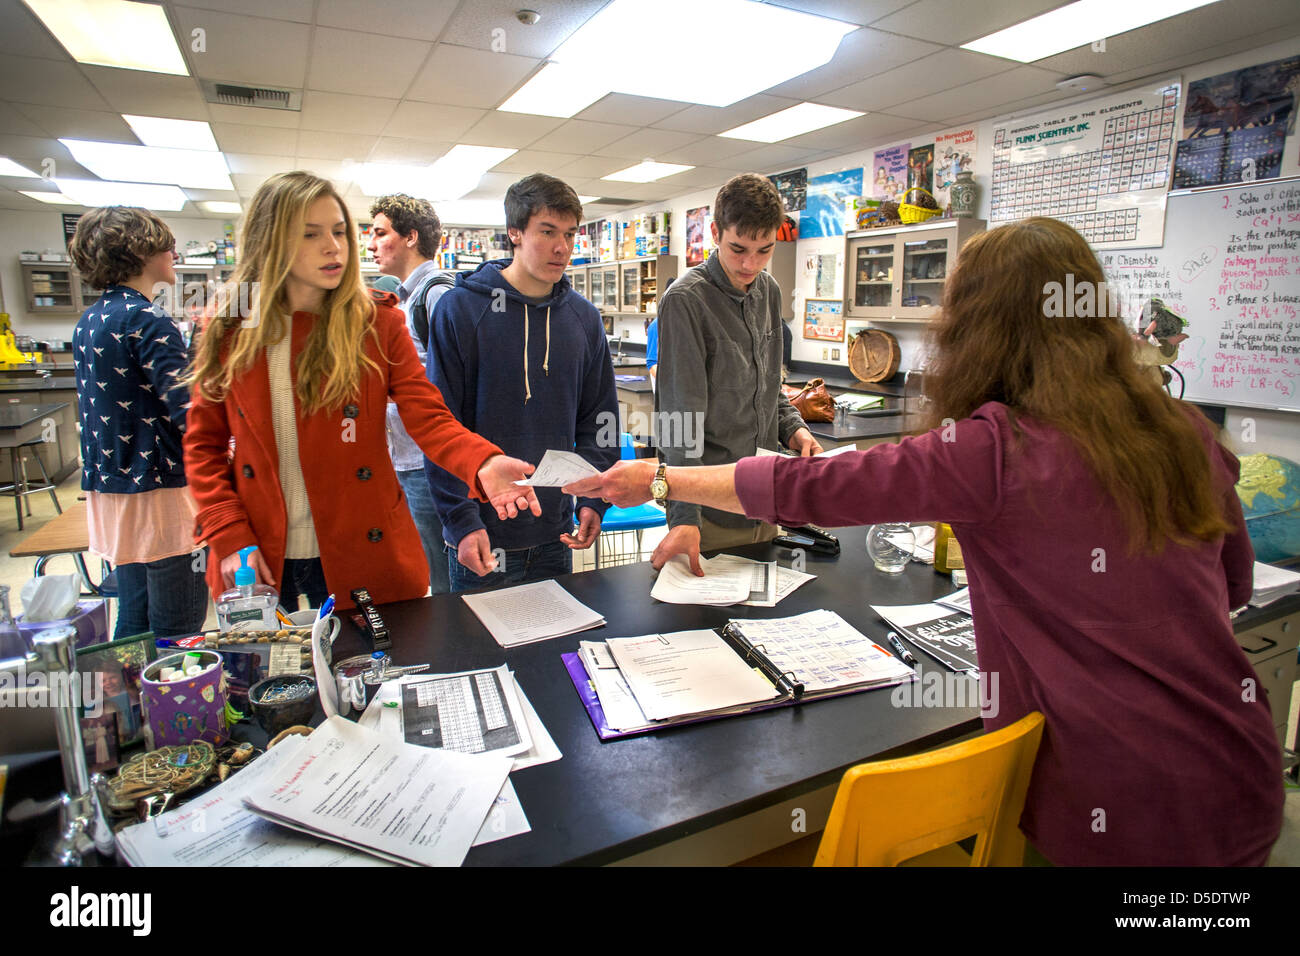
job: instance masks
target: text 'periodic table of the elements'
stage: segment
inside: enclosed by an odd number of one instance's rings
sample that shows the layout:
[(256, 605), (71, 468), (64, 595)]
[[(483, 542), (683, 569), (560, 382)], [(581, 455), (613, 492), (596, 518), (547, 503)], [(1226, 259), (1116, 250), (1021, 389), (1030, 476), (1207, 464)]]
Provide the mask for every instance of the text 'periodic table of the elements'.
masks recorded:
[(1093, 245), (1133, 242), (1143, 237), (1141, 208), (1134, 194), (1147, 190), (1163, 193), (1168, 183), (1175, 137), (1178, 88), (1172, 85), (1151, 95), (1130, 94), (1130, 102), (1083, 107), (1078, 114), (1036, 122), (1031, 118), (1010, 122), (994, 131), (991, 218), (995, 223), (1014, 221), (1033, 216), (1048, 216), (1062, 220), (1080, 232)]

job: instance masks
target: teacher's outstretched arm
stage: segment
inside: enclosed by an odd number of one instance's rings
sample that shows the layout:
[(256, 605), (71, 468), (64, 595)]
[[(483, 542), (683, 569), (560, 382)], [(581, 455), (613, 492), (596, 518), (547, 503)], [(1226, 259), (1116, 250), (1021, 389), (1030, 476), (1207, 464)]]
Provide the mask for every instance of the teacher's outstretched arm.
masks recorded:
[[(735, 464), (710, 466), (670, 467), (666, 472), (669, 500), (702, 505), (739, 514), (745, 513), (736, 492), (734, 480)], [(604, 473), (564, 486), (563, 493), (604, 499), (620, 507), (628, 507), (652, 500), (651, 483), (660, 464), (655, 460), (644, 459), (632, 461), (620, 461)]]

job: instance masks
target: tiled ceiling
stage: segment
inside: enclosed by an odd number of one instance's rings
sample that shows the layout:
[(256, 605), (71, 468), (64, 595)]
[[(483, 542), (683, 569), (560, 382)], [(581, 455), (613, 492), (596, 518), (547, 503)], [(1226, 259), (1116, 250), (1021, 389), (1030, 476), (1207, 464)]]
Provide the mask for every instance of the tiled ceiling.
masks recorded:
[[(162, 0), (192, 75), (181, 77), (77, 64), (20, 0), (0, 0), (0, 153), (38, 172), (52, 158), (59, 176), (90, 177), (57, 141), (60, 137), (136, 143), (121, 112), (209, 121), (231, 168), (234, 191), (187, 191), (192, 199), (247, 200), (267, 174), (292, 167), (309, 168), (336, 179), (356, 213), (365, 215), (368, 201), (351, 182), (353, 167), (361, 162), (429, 163), (458, 143), (518, 148), (483, 179), (471, 197), (496, 197), (521, 174), (540, 169), (564, 177), (581, 193), (640, 203), (662, 200), (714, 185), (741, 170), (774, 172), (924, 133), (1062, 99), (1055, 82), (1083, 72), (1097, 73), (1118, 85), (1300, 34), (1300, 5), (1293, 0), (1227, 0), (1109, 39), (1104, 54), (1082, 47), (1026, 65), (959, 49), (961, 43), (1064, 4), (1057, 0), (770, 0), (775, 5), (843, 20), (859, 27), (843, 39), (832, 62), (724, 108), (612, 93), (568, 119), (506, 113), (496, 110), (605, 0)], [(804, 100), (867, 111), (864, 117), (772, 145), (720, 138), (715, 134)], [(200, 80), (302, 90), (302, 109), (289, 111), (208, 104)], [(726, 37), (694, 36), (686, 22), (681, 40), (698, 51), (701, 84), (716, 70), (762, 70), (752, 52), (729, 49)], [(647, 157), (698, 167), (652, 184), (614, 183), (598, 178)], [(590, 70), (657, 70), (657, 56), (629, 35), (626, 48), (613, 49)], [(51, 209), (16, 190), (43, 188), (40, 182), (0, 176), (0, 209)], [(540, 22), (525, 26), (514, 15), (523, 6), (540, 12)], [(596, 203), (586, 210), (596, 217), (617, 207)], [(204, 50), (193, 49), (195, 30), (202, 30)], [(181, 215), (202, 215), (192, 204)]]

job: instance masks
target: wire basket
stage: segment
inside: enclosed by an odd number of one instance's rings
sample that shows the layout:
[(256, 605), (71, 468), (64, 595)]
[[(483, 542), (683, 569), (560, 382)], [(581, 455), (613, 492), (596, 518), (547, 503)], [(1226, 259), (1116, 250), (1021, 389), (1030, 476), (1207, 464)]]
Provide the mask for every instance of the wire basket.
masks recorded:
[(597, 569), (634, 564), (646, 560), (641, 547), (641, 529), (629, 529), (601, 533), (596, 558)]
[(940, 214), (941, 210), (937, 208), (931, 209), (909, 203), (905, 201), (908, 194), (913, 191), (921, 192), (930, 197), (937, 205), (937, 201), (930, 192), (920, 187), (912, 187), (905, 191), (899, 205), (899, 215), (902, 223), (917, 223), (925, 221)]

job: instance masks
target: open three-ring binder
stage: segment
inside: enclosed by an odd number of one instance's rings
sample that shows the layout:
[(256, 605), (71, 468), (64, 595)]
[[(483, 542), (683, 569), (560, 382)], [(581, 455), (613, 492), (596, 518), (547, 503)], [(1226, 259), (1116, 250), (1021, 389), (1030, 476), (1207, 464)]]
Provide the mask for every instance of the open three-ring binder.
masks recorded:
[(914, 679), (913, 670), (831, 611), (819, 610), (787, 618), (759, 620), (732, 620), (722, 628), (582, 642), (577, 653), (563, 654), (565, 666), (601, 740), (615, 739), (659, 729), (899, 684)]

